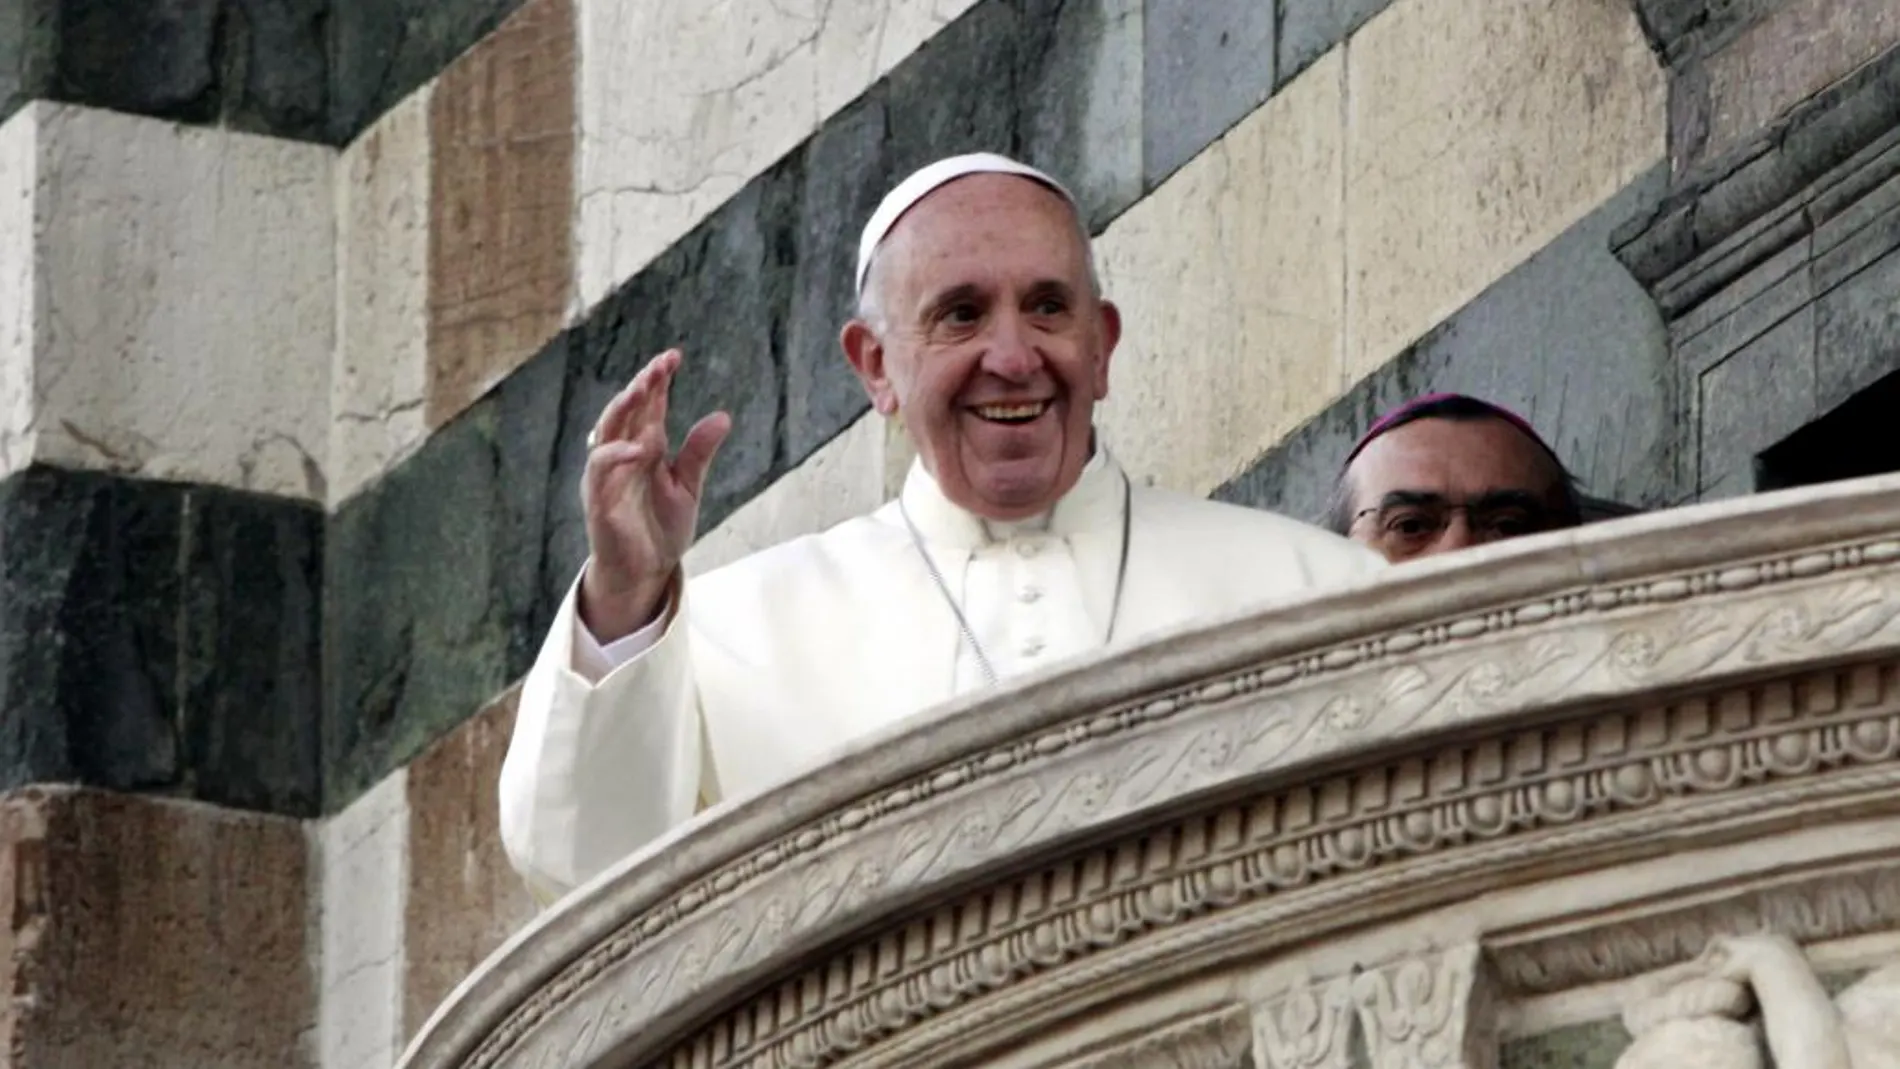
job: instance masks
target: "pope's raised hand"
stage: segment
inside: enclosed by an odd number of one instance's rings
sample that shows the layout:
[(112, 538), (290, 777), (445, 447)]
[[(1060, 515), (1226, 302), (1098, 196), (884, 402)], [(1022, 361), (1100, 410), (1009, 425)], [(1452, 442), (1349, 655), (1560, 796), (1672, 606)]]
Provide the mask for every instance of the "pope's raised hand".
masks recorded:
[(669, 390), (683, 358), (678, 350), (670, 350), (653, 359), (603, 410), (591, 437), (581, 492), (591, 556), (582, 579), (579, 606), (582, 620), (600, 642), (611, 642), (649, 624), (663, 611), (668, 585), (694, 538), (703, 488), (712, 458), (730, 430), (731, 420), (723, 411), (706, 416), (691, 428), (676, 453), (672, 452), (665, 428)]

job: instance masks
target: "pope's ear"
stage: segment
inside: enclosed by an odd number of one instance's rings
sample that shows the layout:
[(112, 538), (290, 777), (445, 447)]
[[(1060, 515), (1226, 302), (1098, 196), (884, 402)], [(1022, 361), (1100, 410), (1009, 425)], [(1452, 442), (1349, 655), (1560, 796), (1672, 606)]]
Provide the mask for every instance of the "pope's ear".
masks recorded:
[(1100, 357), (1097, 362), (1095, 386), (1096, 400), (1107, 397), (1109, 385), (1109, 370), (1112, 357), (1121, 337), (1122, 325), (1119, 309), (1114, 303), (1102, 298), (1099, 302), (1101, 326), (1101, 342)]
[(871, 326), (862, 320), (854, 318), (845, 325), (841, 333), (840, 342), (846, 357), (866, 391), (875, 410), (886, 416), (894, 415), (897, 408), (896, 395), (885, 366), (884, 349), (881, 340)]

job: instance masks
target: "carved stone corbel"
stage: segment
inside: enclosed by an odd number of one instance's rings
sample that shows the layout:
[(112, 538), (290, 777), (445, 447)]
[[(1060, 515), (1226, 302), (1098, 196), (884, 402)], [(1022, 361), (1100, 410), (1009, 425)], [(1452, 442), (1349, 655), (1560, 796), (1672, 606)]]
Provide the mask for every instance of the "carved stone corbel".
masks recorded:
[(1350, 1069), (1350, 1032), (1353, 1024), (1351, 978), (1345, 977), (1302, 984), (1257, 1005), (1253, 1018), (1253, 1031), (1262, 1069)]
[(1352, 979), (1352, 996), (1372, 1063), (1384, 1069), (1495, 1069), (1497, 1062), (1494, 989), (1478, 945), (1468, 944), (1412, 956), (1362, 972)]

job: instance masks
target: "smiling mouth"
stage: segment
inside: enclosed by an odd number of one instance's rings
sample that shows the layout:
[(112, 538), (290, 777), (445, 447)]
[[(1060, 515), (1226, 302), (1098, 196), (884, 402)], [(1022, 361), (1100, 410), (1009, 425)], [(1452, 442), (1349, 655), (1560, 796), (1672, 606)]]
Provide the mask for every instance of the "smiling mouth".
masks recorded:
[(971, 406), (970, 410), (980, 418), (990, 422), (1006, 424), (1021, 424), (1030, 422), (1036, 419), (1049, 409), (1050, 401), (1038, 401), (1034, 402), (1013, 404), (988, 404)]

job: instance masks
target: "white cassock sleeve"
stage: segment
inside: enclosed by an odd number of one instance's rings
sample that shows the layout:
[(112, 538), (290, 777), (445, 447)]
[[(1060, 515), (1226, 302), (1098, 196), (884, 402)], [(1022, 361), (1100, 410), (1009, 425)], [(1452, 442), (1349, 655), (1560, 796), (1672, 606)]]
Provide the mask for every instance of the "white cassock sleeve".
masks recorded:
[(683, 588), (677, 584), (659, 621), (602, 651), (578, 620), (578, 580), (565, 597), (536, 661), (524, 681), (514, 730), (500, 778), (500, 830), (505, 853), (543, 905), (580, 885), (694, 814), (699, 799), (710, 792), (702, 787), (703, 733), (689, 655)]

